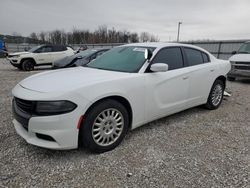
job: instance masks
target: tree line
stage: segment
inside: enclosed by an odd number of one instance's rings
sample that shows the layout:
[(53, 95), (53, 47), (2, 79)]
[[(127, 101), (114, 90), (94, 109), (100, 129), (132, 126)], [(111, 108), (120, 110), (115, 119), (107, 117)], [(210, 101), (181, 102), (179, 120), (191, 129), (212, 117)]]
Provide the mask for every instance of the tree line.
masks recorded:
[(29, 37), (33, 40), (40, 41), (41, 43), (66, 44), (84, 44), (107, 43), (123, 43), (146, 42), (158, 42), (159, 40), (158, 36), (151, 34), (147, 32), (142, 32), (139, 34), (135, 32), (130, 32), (125, 30), (121, 31), (114, 28), (109, 29), (108, 27), (104, 25), (105, 26), (99, 26), (96, 30), (92, 31), (81, 29), (73, 28), (71, 32), (66, 32), (63, 30), (44, 31), (38, 32), (39, 33), (33, 32), (31, 33)]

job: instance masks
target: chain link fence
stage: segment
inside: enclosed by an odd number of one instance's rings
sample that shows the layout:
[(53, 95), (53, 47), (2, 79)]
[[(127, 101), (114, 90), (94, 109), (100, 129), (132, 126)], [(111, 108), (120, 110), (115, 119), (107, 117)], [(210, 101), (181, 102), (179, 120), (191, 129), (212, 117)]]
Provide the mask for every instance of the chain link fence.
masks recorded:
[[(232, 52), (233, 51), (237, 51), (241, 45), (245, 42), (250, 40), (226, 40), (222, 41), (201, 41), (183, 42), (183, 43), (195, 45), (201, 47), (205, 49), (211, 53), (216, 57), (220, 59), (227, 59), (231, 56)], [(103, 43), (101, 44), (70, 44), (69, 46), (73, 47), (76, 50), (80, 48), (82, 46), (86, 46), (89, 48), (112, 48), (116, 46), (123, 45), (123, 43)], [(8, 52), (13, 52), (26, 51), (38, 45), (39, 44), (17, 44), (11, 43), (7, 45), (8, 49)]]

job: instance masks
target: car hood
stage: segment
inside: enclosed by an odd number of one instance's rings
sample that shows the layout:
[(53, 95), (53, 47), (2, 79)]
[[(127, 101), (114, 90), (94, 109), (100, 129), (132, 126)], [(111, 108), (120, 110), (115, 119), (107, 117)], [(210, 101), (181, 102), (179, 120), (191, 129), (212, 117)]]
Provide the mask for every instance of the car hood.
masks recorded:
[(13, 56), (22, 55), (29, 54), (31, 52), (16, 52), (14, 53), (10, 53), (9, 56)]
[(250, 54), (238, 54), (231, 56), (229, 59), (229, 61), (238, 62), (250, 62)]
[(60, 92), (69, 91), (89, 85), (92, 85), (98, 83), (121, 78), (126, 77), (130, 75), (130, 73), (117, 72), (113, 71), (109, 71), (103, 70), (84, 67), (75, 67), (77, 68), (61, 69), (62, 70), (49, 71), (31, 76), (25, 79), (19, 83), (22, 87), (30, 90), (47, 93), (48, 92)]

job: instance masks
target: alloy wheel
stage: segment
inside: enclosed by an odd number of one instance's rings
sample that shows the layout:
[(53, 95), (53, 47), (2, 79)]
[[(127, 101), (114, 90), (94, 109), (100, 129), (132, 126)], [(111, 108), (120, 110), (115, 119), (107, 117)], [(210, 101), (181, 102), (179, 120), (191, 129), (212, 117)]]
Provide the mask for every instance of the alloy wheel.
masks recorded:
[(113, 108), (109, 108), (101, 112), (96, 118), (93, 124), (92, 129), (92, 136), (95, 143), (101, 146), (107, 146), (111, 145), (116, 142), (116, 141), (120, 136), (123, 130), (124, 126), (124, 119), (122, 113), (118, 110)]

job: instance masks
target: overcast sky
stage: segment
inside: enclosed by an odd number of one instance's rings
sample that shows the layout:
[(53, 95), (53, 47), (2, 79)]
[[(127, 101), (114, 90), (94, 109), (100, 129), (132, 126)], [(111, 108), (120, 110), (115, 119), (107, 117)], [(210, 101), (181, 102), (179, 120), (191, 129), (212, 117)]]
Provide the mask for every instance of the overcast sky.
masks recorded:
[(71, 31), (73, 27), (80, 29), (85, 29), (94, 30), (100, 25), (106, 25), (110, 28), (113, 27), (120, 30), (127, 30), (133, 32), (140, 32), (145, 31), (156, 35), (163, 41), (176, 40), (177, 30), (177, 25), (179, 21), (184, 23), (181, 25), (180, 38), (182, 40), (213, 39), (250, 39), (250, 0), (87, 0), (0, 0), (0, 34), (12, 34), (15, 32), (22, 34), (23, 36), (27, 36), (32, 32), (48, 31), (56, 29), (62, 29), (66, 31)]

